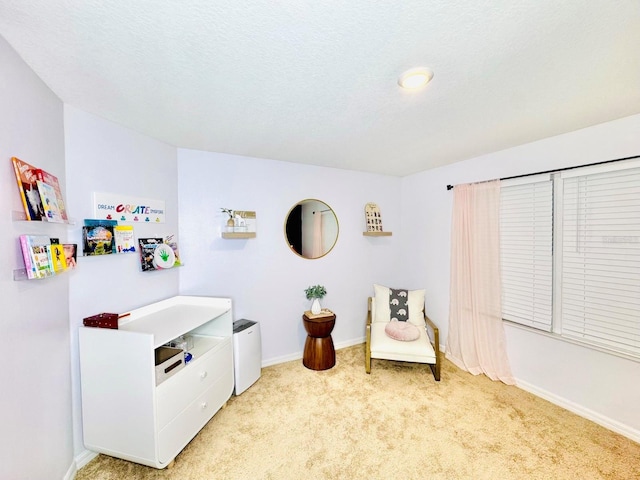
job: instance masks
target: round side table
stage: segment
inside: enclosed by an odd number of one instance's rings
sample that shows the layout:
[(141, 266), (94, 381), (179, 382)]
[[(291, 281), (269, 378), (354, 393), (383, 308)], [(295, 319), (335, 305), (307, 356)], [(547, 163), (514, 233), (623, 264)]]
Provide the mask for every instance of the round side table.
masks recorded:
[(335, 314), (314, 318), (310, 318), (304, 313), (302, 317), (305, 329), (308, 335), (305, 342), (303, 357), (303, 365), (307, 368), (314, 370), (324, 370), (332, 368), (336, 362), (334, 345), (332, 340), (331, 333), (334, 327), (336, 318)]

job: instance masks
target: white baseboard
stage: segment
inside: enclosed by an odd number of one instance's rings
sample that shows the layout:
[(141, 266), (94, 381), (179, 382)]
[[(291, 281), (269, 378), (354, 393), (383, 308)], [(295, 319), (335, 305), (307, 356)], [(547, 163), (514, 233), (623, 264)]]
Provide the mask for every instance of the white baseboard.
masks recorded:
[(640, 443), (640, 431), (630, 427), (610, 418), (593, 411), (578, 404), (521, 380), (516, 379), (516, 385), (520, 388), (559, 406), (578, 415), (602, 426), (610, 430), (620, 434), (636, 442)]
[(295, 352), (295, 353), (269, 359), (263, 360), (262, 365), (263, 368), (266, 367), (283, 363), (300, 359), (302, 358), (302, 352)]
[(75, 461), (74, 461), (66, 473), (63, 478), (63, 480), (71, 480), (75, 479), (77, 472), (77, 467)]
[(78, 471), (87, 464), (99, 454), (88, 450), (84, 450), (81, 454), (75, 457), (73, 462), (63, 478), (63, 480), (74, 480)]
[[(299, 351), (292, 354), (290, 354), (265, 360), (262, 363), (262, 368), (278, 364), (302, 359), (303, 355), (303, 351)], [(334, 348), (337, 350), (364, 343), (365, 339), (364, 336), (358, 338), (340, 342), (334, 344)]]
[(84, 450), (81, 454), (77, 455), (74, 460), (63, 480), (71, 480), (75, 479), (77, 473), (80, 469), (86, 465), (92, 460), (98, 456), (99, 453), (88, 450)]
[(362, 337), (340, 342), (334, 344), (336, 350), (337, 350), (349, 347), (360, 344), (362, 344), (365, 342), (365, 338), (363, 335)]

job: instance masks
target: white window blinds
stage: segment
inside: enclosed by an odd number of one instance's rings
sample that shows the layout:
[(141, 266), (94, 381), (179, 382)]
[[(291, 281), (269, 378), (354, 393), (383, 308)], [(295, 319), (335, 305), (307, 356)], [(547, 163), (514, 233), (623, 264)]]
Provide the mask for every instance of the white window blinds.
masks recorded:
[(605, 346), (636, 355), (640, 354), (640, 167), (631, 169), (577, 176), (573, 171), (563, 174), (562, 223), (562, 247), (561, 323), (562, 335)]
[(528, 177), (515, 182), (501, 182), (500, 230), (501, 246), (502, 312), (504, 319), (548, 331), (552, 329), (553, 219), (553, 193), (552, 182), (549, 175)]

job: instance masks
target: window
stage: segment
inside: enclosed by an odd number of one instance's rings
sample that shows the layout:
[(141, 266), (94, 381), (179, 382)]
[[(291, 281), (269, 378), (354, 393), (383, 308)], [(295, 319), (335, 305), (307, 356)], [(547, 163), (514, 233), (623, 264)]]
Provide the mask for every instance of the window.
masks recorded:
[(543, 176), (527, 177), (501, 183), (501, 258), (503, 319), (574, 340), (640, 358), (640, 163), (636, 160), (570, 170)]
[(552, 324), (552, 259), (553, 195), (551, 175), (528, 177), (501, 186), (500, 234), (501, 238), (502, 304), (503, 318), (512, 321), (551, 332)]

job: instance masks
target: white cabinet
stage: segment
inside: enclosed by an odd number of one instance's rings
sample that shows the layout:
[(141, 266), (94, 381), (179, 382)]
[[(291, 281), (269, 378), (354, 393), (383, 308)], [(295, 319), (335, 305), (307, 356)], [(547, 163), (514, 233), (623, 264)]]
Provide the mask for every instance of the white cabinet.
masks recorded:
[[(157, 468), (165, 468), (225, 403), (230, 398), (234, 387), (231, 300), (225, 298), (178, 296), (131, 311), (129, 316), (120, 319), (119, 329), (80, 327), (79, 340), (82, 398), (83, 431), (85, 445), (88, 449)], [(181, 335), (193, 335), (195, 345), (188, 350), (194, 357), (186, 366), (156, 386), (154, 350)]]

